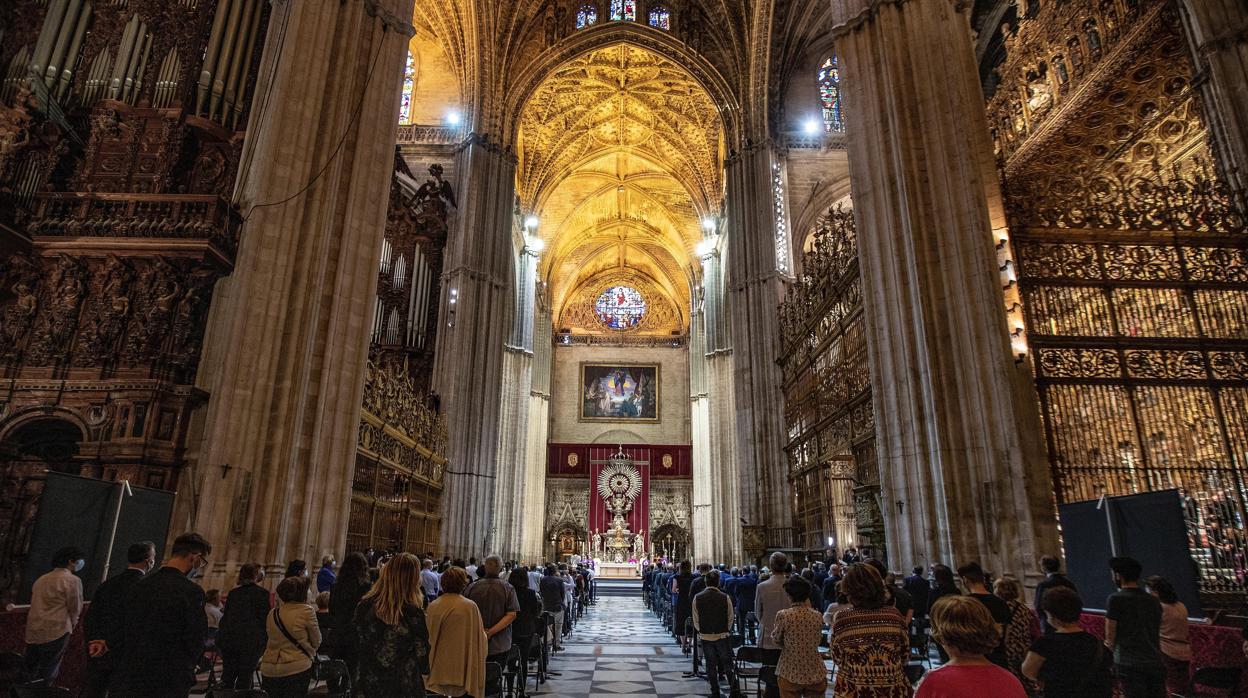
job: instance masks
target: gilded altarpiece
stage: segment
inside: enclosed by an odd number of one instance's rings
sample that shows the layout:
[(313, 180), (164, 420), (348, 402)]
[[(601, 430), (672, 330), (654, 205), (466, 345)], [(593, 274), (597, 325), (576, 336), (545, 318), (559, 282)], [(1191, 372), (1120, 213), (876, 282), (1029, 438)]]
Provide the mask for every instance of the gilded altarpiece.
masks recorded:
[(388, 219), (378, 266), (378, 286), (352, 488), (352, 497), (347, 536), (348, 550), (403, 550), (423, 553), (437, 550), (441, 527), (441, 503), (446, 460), (447, 427), (436, 395), (429, 391), (438, 315), (437, 306), (448, 210), (454, 205), (454, 195), (443, 179), (440, 165), (431, 166), (425, 183), (418, 184), (402, 159), (396, 154)]
[(879, 503), (879, 476), (875, 453), (874, 421), (853, 211), (836, 208), (820, 218), (802, 261), (802, 273), (781, 306), (782, 350), (780, 361), (784, 377), (785, 415), (789, 438), (786, 449), (796, 522), (806, 551), (819, 555), (852, 545), (874, 549), (882, 556), (885, 548), (883, 519)]
[(1185, 499), (1192, 554), (1200, 570), (1208, 607), (1235, 604), (1248, 586), (1245, 574), (1245, 456), (1248, 452), (1248, 248), (1244, 218), (1217, 184), (1193, 83), (1195, 79), (1173, 2), (1046, 2), (1005, 41), (1009, 56), (998, 69), (1003, 81), (988, 105), (1003, 169), (1009, 219), (1008, 237), (1001, 238), (1008, 292), (1019, 291), (1025, 323), (1014, 327), (1015, 347), (1028, 354), (1034, 370), (1058, 504), (1175, 487)]

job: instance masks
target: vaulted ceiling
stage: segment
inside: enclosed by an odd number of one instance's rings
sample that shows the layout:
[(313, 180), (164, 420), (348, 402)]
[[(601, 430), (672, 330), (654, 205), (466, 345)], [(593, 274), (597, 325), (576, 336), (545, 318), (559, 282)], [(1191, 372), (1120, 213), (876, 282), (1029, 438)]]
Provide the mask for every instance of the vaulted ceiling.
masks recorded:
[(678, 309), (688, 308), (695, 247), (701, 236), (700, 217), (715, 212), (722, 194), (722, 123), (716, 106), (703, 87), (673, 61), (634, 44), (618, 43), (575, 57), (551, 72), (523, 108), (517, 145), (519, 160), (517, 187), (522, 206), (540, 217), (538, 233), (547, 244), (541, 272), (549, 287), (557, 319), (573, 295), (587, 282), (605, 288), (626, 278), (644, 277)]
[(414, 20), (419, 36), (437, 41), (460, 89), (463, 116), (470, 130), (493, 137), (518, 155), (517, 192), (523, 210), (540, 216), (538, 233), (545, 243), (540, 273), (549, 291), (557, 325), (572, 299), (582, 303), (597, 287), (628, 279), (675, 310), (684, 329), (700, 267), (695, 254), (703, 216), (717, 213), (723, 196), (722, 171), (725, 157), (744, 145), (776, 135), (783, 120), (780, 104), (791, 79), (811, 78), (801, 73), (807, 51), (828, 49), (831, 3), (800, 0), (661, 0), (673, 15), (670, 33), (643, 26), (647, 2), (641, 2), (637, 22), (610, 22), (602, 0), (598, 26), (580, 30), (574, 28), (575, 11), (584, 0), (444, 0), (417, 3)]

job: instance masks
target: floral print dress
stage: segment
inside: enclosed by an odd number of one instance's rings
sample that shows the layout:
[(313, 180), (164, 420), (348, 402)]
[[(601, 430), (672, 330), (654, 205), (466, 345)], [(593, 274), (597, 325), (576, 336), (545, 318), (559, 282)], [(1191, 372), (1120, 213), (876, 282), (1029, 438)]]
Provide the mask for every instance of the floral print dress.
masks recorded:
[(1004, 627), (1006, 655), (1010, 670), (1023, 684), (1029, 696), (1041, 696), (1040, 686), (1021, 674), (1021, 667), (1033, 641), (1040, 636), (1040, 628), (1039, 619), (1034, 610), (1018, 600), (1007, 601), (1011, 614), (1009, 623)]
[(418, 606), (408, 606), (404, 611), (401, 623), (396, 626), (387, 625), (375, 615), (372, 599), (359, 603), (353, 620), (358, 633), (359, 664), (353, 683), (352, 696), (370, 698), (422, 698), (426, 695), (422, 677), (428, 671), (429, 637), (424, 611)]

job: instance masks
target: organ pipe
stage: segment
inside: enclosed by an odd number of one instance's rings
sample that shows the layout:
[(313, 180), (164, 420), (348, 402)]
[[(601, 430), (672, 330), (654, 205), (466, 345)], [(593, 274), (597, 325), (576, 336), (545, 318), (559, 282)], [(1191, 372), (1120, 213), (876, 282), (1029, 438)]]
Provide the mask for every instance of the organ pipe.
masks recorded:
[[(246, 71), (259, 30), (259, 26), (264, 3), (251, 0), (250, 21), (246, 29), (244, 42), (241, 50), (235, 53), (235, 58), (226, 87), (226, 103), (232, 106), (232, 111), (228, 115), (231, 127), (236, 127), (244, 109), (243, 95), (246, 85)], [(228, 114), (223, 114), (222, 122)]]

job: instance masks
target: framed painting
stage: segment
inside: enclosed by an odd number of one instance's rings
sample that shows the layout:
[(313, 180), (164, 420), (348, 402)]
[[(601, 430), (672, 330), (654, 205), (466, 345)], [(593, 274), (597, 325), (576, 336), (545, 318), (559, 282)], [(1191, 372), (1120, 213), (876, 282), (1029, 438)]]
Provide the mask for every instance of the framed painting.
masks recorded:
[(659, 422), (659, 389), (660, 367), (655, 364), (613, 364), (581, 363), (580, 395), (581, 403), (579, 421), (630, 422)]

